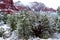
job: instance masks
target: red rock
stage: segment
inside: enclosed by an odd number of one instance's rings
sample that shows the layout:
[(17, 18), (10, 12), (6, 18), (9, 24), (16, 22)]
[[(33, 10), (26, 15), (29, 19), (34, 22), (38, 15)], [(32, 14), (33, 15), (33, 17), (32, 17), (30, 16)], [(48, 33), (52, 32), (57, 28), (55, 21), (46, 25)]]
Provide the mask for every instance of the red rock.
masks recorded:
[[(17, 10), (15, 11), (19, 11), (13, 4), (13, 0), (1, 0), (0, 3), (0, 12), (8, 12), (9, 13), (13, 11), (10, 11), (12, 10)], [(1, 2), (2, 2), (2, 3), (1, 4)], [(10, 10), (9, 9), (10, 9), (12, 9)]]

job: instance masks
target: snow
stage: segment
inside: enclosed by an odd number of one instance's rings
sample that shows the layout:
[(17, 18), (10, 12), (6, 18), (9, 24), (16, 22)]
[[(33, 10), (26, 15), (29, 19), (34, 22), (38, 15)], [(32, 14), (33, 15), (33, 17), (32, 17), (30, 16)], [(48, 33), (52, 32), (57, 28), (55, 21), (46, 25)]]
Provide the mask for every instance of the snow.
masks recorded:
[(54, 33), (54, 37), (58, 39), (60, 39), (60, 33)]
[(4, 40), (1, 36), (0, 39), (0, 40)]
[(9, 27), (5, 24), (0, 24), (0, 28), (2, 28), (7, 31), (9, 31), (7, 30), (11, 28)]
[(0, 2), (1, 3), (3, 3), (3, 1)]

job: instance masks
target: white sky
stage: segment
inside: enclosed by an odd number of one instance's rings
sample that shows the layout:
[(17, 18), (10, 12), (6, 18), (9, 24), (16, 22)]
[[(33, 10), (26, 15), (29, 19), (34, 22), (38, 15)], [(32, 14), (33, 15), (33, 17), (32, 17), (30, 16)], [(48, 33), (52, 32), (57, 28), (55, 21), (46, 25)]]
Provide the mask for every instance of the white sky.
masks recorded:
[(60, 7), (60, 0), (12, 0), (15, 2), (20, 1), (25, 4), (28, 4), (30, 2), (35, 2), (33, 1), (37, 2), (41, 2), (45, 4), (47, 6), (51, 8), (57, 9), (58, 7), (59, 5)]

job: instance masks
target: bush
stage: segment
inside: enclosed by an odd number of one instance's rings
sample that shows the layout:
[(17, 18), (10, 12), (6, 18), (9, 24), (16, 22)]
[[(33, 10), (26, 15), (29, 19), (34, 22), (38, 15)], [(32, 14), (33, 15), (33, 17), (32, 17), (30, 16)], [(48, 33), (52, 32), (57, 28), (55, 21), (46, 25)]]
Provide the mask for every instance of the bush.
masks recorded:
[(16, 27), (17, 22), (16, 18), (17, 20), (17, 18), (15, 14), (13, 13), (14, 14), (10, 14), (8, 15), (7, 24), (9, 24), (12, 30), (10, 31), (12, 31), (16, 30), (17, 26)]
[(5, 25), (6, 23), (8, 18), (7, 15), (9, 14), (5, 13), (4, 14), (0, 14), (0, 22), (3, 21), (4, 23)]
[[(50, 22), (50, 17), (49, 17), (46, 15), (40, 15), (40, 16), (37, 21), (37, 24), (39, 25), (34, 26), (36, 27), (32, 29), (35, 36), (38, 37), (43, 38), (47, 38), (51, 37), (56, 30), (56, 29), (53, 28), (56, 27), (57, 26), (53, 24), (51, 27)], [(54, 27), (53, 27), (53, 26), (54, 26)]]
[[(56, 32), (56, 25), (57, 21), (56, 20), (58, 19), (54, 19), (53, 22), (52, 20), (53, 24), (49, 23), (51, 22), (50, 19), (52, 18), (46, 15), (43, 15), (39, 13), (35, 13), (30, 11), (31, 12), (23, 11), (21, 12), (19, 12), (21, 13), (17, 15), (19, 15), (18, 18), (17, 28), (20, 35), (22, 35), (24, 37), (34, 36), (42, 38), (47, 38), (52, 37), (53, 33)], [(50, 26), (50, 24), (51, 24), (51, 25)]]
[(29, 37), (30, 35), (31, 37), (31, 31), (35, 21), (35, 17), (33, 13), (31, 12), (32, 13), (25, 11), (23, 11), (19, 13), (18, 16), (18, 20), (17, 27), (19, 35), (20, 35), (25, 39), (27, 40)]
[(58, 30), (57, 30), (60, 34), (60, 18), (58, 18), (58, 26), (57, 24)]
[(54, 19), (47, 15), (42, 15), (42, 14), (30, 11), (27, 11), (25, 10), (20, 12), (16, 14), (14, 14), (14, 13), (9, 15), (7, 21), (7, 23), (11, 26), (12, 30), (12, 31), (17, 30), (18, 32), (18, 36), (22, 36), (24, 39), (28, 40), (29, 36), (33, 36), (32, 37), (34, 36), (42, 38), (47, 38), (52, 37), (53, 33), (56, 32), (57, 19)]
[(0, 37), (2, 37), (4, 32), (5, 32), (3, 28), (0, 28)]
[(60, 14), (60, 5), (57, 9), (57, 12), (59, 16)]

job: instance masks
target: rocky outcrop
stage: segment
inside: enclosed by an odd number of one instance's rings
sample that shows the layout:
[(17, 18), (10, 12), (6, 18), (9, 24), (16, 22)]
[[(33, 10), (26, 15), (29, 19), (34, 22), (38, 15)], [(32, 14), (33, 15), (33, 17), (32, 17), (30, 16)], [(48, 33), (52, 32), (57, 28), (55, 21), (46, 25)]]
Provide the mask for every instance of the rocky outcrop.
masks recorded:
[[(13, 1), (14, 0), (1, 0), (0, 3), (0, 12), (8, 12), (8, 13), (12, 12), (13, 9), (13, 11), (16, 10), (17, 12), (18, 9), (14, 6)], [(11, 9), (11, 10), (10, 11), (10, 9)]]
[[(44, 4), (40, 2), (41, 3), (36, 2), (32, 2), (25, 6), (24, 4), (23, 4), (19, 1), (15, 3), (13, 3), (13, 0), (0, 0), (0, 12), (6, 12), (11, 13), (15, 11), (18, 11), (26, 9), (27, 10), (38, 11), (38, 12), (41, 11), (45, 11), (56, 12), (56, 10), (55, 9), (46, 7), (45, 4)], [(30, 4), (30, 6), (28, 5)]]

